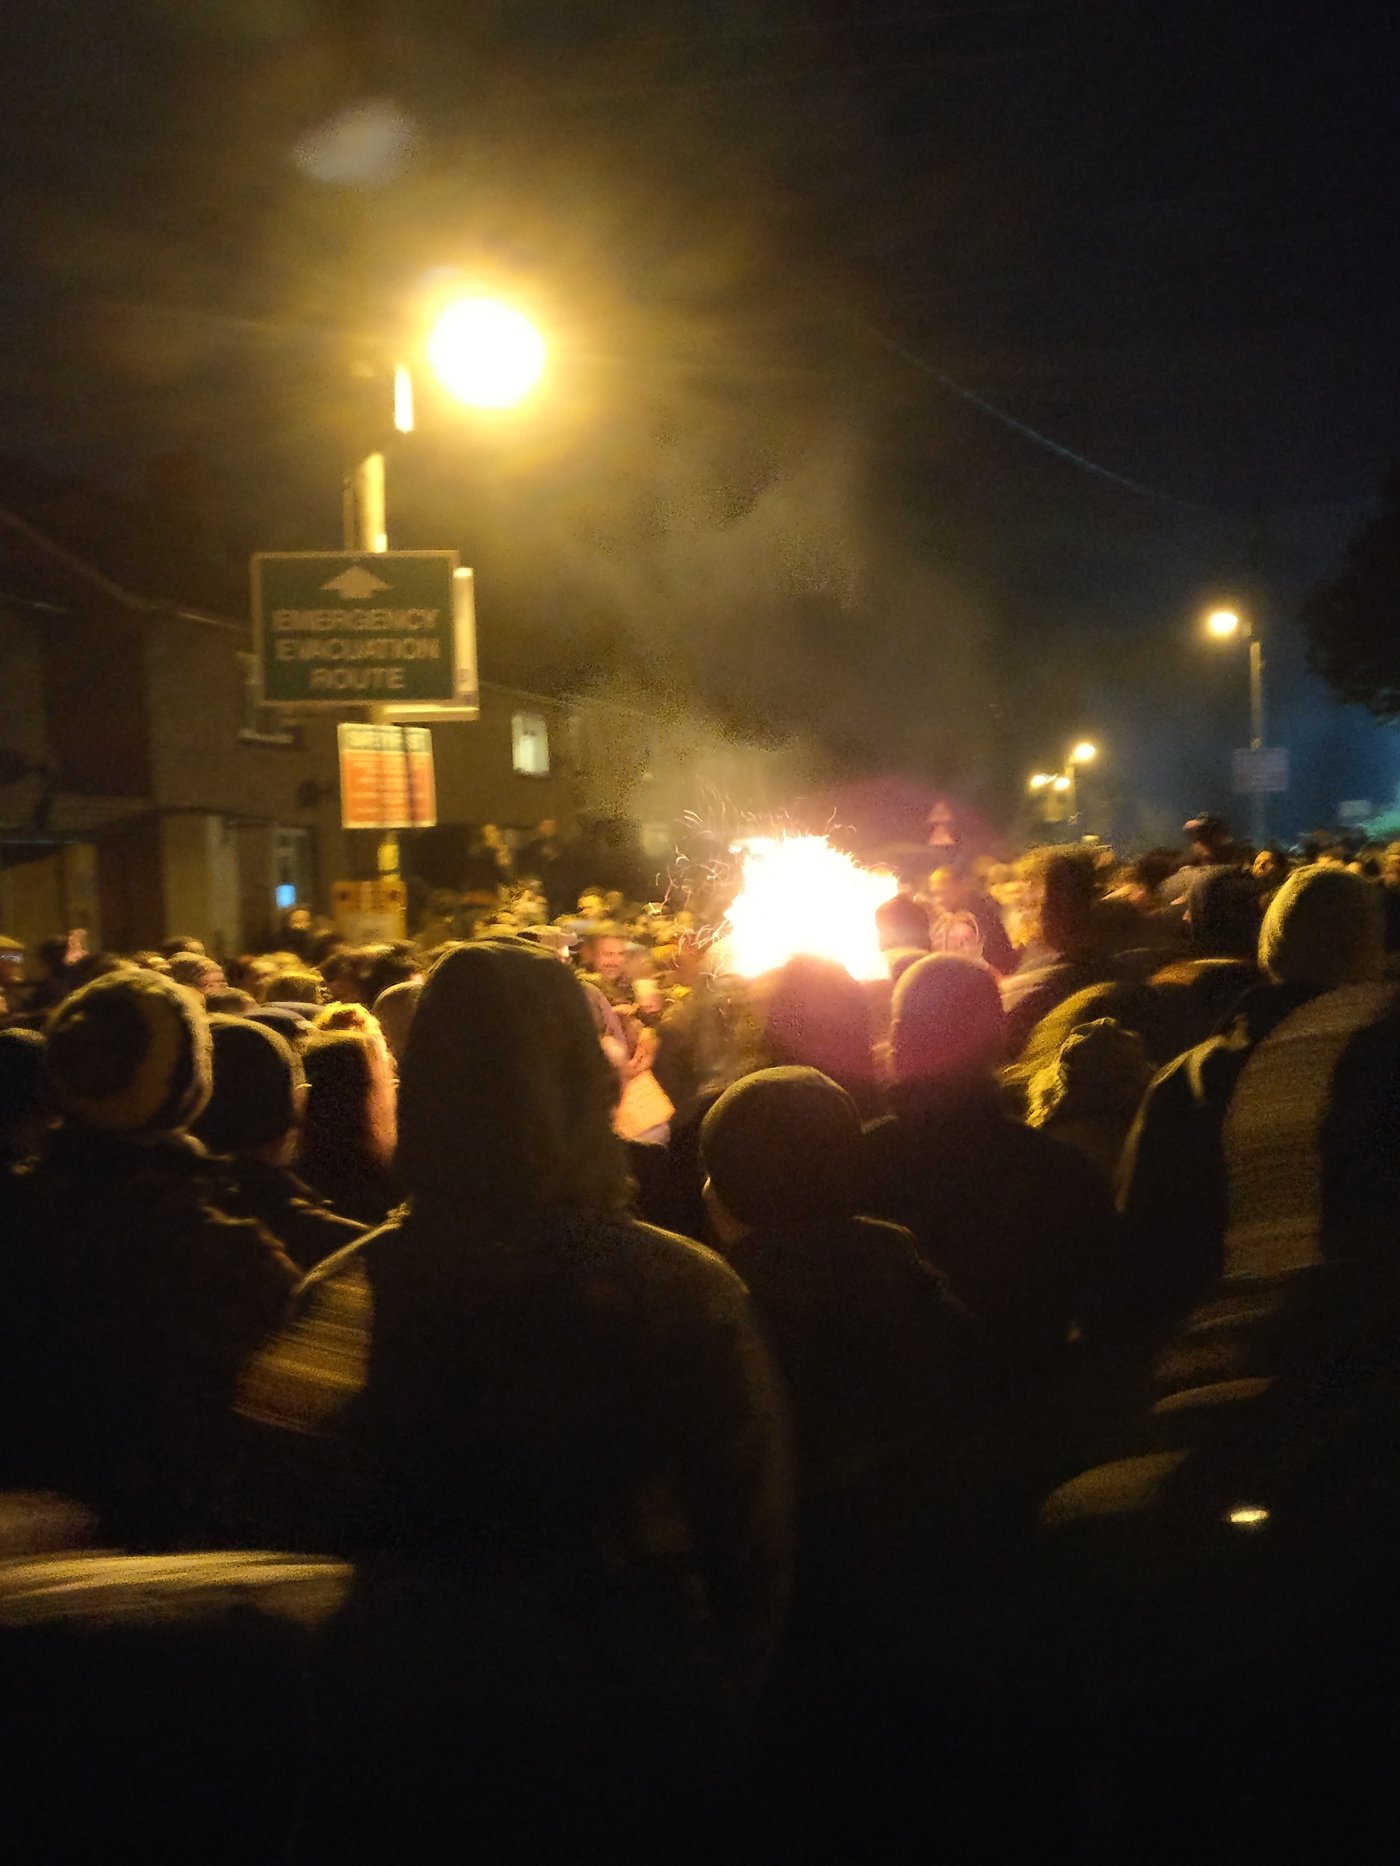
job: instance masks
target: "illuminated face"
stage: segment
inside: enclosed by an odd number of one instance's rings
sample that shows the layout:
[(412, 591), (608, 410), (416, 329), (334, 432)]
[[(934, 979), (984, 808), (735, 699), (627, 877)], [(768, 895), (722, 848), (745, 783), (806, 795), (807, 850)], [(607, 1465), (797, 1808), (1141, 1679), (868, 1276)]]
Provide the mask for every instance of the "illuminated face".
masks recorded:
[(601, 978), (614, 981), (622, 976), (626, 958), (627, 942), (619, 938), (606, 937), (593, 942), (593, 968)]

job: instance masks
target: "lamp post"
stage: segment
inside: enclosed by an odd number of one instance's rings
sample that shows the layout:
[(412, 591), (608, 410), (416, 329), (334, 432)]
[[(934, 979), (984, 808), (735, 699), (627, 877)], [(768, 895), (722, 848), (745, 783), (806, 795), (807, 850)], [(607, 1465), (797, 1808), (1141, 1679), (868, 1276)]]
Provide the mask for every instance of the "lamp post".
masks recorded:
[[(495, 411), (513, 407), (528, 397), (543, 376), (548, 348), (538, 328), (521, 312), (499, 300), (478, 296), (454, 298), (439, 309), (425, 346), (428, 363), (441, 385), (457, 400), (472, 408)], [(346, 551), (378, 554), (388, 551), (385, 453), (377, 446), (362, 454), (346, 473), (343, 485), (343, 540)], [(415, 426), (412, 370), (401, 361), (394, 366), (392, 381), (392, 420), (395, 431), (409, 434)], [(378, 864), (381, 875), (397, 876), (400, 858), (397, 833), (389, 829), (379, 841)], [(389, 723), (389, 708), (377, 705), (369, 708), (372, 723)]]
[[(1213, 639), (1223, 641), (1244, 637), (1248, 645), (1250, 748), (1256, 754), (1264, 749), (1266, 733), (1264, 690), (1264, 658), (1260, 635), (1249, 619), (1233, 609), (1222, 608), (1211, 611), (1206, 618), (1206, 630)], [(1251, 839), (1256, 849), (1263, 847), (1267, 837), (1267, 796), (1258, 788), (1251, 791)], [(1256, 770), (1254, 777), (1257, 785), (1258, 775)]]

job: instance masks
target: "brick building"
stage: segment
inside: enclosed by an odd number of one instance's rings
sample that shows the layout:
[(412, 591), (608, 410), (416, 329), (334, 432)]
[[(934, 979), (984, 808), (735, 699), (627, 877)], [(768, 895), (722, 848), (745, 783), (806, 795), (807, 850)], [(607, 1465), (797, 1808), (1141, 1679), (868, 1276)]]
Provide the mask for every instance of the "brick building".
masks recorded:
[[(145, 598), (108, 577), (14, 514), (0, 510), (0, 930), (26, 942), (81, 924), (93, 943), (131, 950), (181, 931), (224, 953), (265, 938), (274, 923), (279, 887), (324, 912), (333, 880), (374, 873), (376, 837), (340, 828), (335, 721), (321, 716), (289, 721), (256, 704), (250, 627), (243, 621)], [(565, 834), (592, 820), (661, 861), (686, 812), (704, 812), (714, 800), (757, 814), (784, 806), (804, 777), (798, 757), (737, 744), (684, 710), (652, 711), (605, 696), (542, 696), (482, 682), (480, 720), (434, 726), (439, 829), (434, 836), (439, 881), (458, 844), (483, 822), (524, 829), (552, 817)]]

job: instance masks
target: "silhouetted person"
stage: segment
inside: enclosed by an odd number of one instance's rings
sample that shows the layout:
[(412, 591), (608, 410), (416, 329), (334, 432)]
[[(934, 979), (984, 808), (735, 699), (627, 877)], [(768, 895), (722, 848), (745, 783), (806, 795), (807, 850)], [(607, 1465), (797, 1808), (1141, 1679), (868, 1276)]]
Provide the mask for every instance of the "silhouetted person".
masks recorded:
[(930, 1262), (945, 1275), (954, 1292), (987, 1323), (1005, 1369), (1028, 1375), (1056, 1358), (1113, 1257), (1114, 1223), (1110, 1197), (1099, 1173), (1074, 1151), (1008, 1117), (996, 1074), (1006, 1046), (1006, 1022), (995, 977), (985, 964), (936, 954), (909, 968), (895, 989), (891, 1038), (891, 1114), (866, 1130), (864, 1209), (909, 1226)]
[(270, 1511), (257, 1531), (356, 1553), (360, 1580), (341, 1632), (344, 1669), (329, 1709), (346, 1764), (326, 1816), (327, 1839), (435, 1850), (443, 1821), (461, 1821), (461, 1782), (471, 1782), (471, 1822), (505, 1856), (655, 1856), (684, 1787), (702, 1788), (771, 1660), (787, 1586), (787, 1468), (782, 1410), (744, 1287), (712, 1253), (628, 1218), (625, 1157), (610, 1128), (615, 1086), (577, 982), (557, 961), (522, 943), (484, 942), (452, 950), (426, 979), (403, 1061), (398, 1167), (409, 1203), (403, 1215), (308, 1279), (299, 1324), (255, 1362), (245, 1386), (244, 1412), (261, 1427), (238, 1502)]
[(281, 1320), (298, 1274), (276, 1240), (258, 1223), (233, 1215), (221, 1170), (186, 1133), (210, 1094), (210, 1039), (203, 1007), (195, 995), (150, 972), (132, 970), (104, 977), (66, 999), (49, 1022), (45, 1053), (48, 1087), (63, 1121), (45, 1136), (31, 1165), (11, 1173), (4, 1197), (5, 1452), (12, 1481), (70, 1492), (100, 1510), (108, 1532), (120, 1540), (158, 1544), (190, 1532), (225, 1447), (237, 1372), (249, 1353)]
[(307, 1098), (307, 1085), (301, 1058), (281, 1035), (239, 1016), (210, 1016), (213, 1057), (212, 1094), (191, 1131), (213, 1153), (225, 1157), (238, 1198), (237, 1211), (259, 1220), (280, 1242), (301, 1271), (307, 1271), (360, 1236), (364, 1227), (334, 1213), (291, 1169)]

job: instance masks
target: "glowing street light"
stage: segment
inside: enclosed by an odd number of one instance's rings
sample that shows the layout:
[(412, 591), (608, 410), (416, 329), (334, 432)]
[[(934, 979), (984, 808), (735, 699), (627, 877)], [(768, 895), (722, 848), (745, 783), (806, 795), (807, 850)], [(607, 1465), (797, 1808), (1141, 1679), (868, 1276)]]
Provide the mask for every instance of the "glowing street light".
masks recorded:
[(1028, 793), (1039, 794), (1048, 790), (1058, 795), (1068, 797), (1067, 819), (1072, 826), (1077, 826), (1079, 821), (1079, 808), (1077, 774), (1078, 767), (1094, 761), (1098, 755), (1098, 746), (1086, 739), (1080, 739), (1068, 750), (1062, 770), (1057, 773), (1038, 772), (1028, 779)]
[[(1205, 618), (1205, 630), (1214, 639), (1221, 642), (1242, 638), (1247, 641), (1249, 664), (1250, 746), (1255, 754), (1263, 750), (1265, 742), (1264, 661), (1261, 639), (1250, 618), (1228, 607), (1211, 611)], [(1267, 838), (1267, 801), (1263, 791), (1256, 789), (1251, 794), (1251, 837), (1256, 848), (1263, 847)]]
[[(544, 374), (548, 351), (544, 337), (528, 317), (502, 300), (481, 296), (463, 296), (441, 305), (426, 341), (426, 359), (438, 380), (456, 400), (482, 410), (503, 410), (517, 405), (529, 396)], [(346, 474), (344, 503), (345, 545), (348, 550), (379, 553), (388, 549), (384, 453), (377, 449), (363, 455)], [(393, 371), (393, 425), (400, 434), (414, 431), (413, 373), (408, 363), (399, 361)]]
[(497, 299), (469, 296), (451, 301), (438, 313), (427, 342), (427, 358), (439, 381), (455, 399), (478, 409), (502, 409), (518, 405), (536, 388), (544, 372), (548, 352), (544, 337), (534, 323), (519, 310)]

